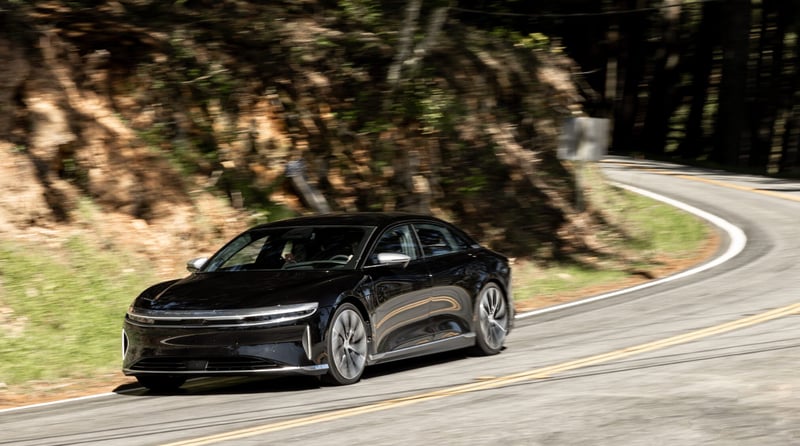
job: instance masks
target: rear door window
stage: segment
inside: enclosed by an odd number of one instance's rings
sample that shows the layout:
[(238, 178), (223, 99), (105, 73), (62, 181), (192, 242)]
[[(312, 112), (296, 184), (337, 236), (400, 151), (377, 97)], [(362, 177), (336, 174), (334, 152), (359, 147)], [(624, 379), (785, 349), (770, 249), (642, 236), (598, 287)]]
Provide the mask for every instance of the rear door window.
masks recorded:
[(459, 234), (444, 226), (425, 223), (415, 224), (414, 227), (425, 257), (434, 257), (468, 250), (471, 246), (471, 242), (465, 239)]

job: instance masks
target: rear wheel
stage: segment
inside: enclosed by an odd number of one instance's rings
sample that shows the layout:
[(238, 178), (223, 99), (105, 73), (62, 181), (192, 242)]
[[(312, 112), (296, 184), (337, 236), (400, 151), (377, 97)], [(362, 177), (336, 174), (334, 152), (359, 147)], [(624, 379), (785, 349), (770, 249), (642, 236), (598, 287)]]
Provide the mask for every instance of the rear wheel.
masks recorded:
[(137, 381), (143, 386), (150, 390), (160, 392), (174, 391), (181, 387), (185, 383), (186, 379), (185, 377), (170, 375), (141, 375), (136, 377)]
[(357, 308), (353, 304), (345, 303), (336, 310), (330, 322), (326, 344), (329, 369), (327, 374), (323, 376), (323, 381), (329, 384), (338, 385), (347, 385), (357, 382), (361, 377), (366, 365), (367, 349), (367, 335), (363, 319)]
[(475, 351), (482, 355), (493, 355), (499, 353), (502, 349), (509, 326), (509, 313), (507, 307), (508, 303), (502, 290), (495, 283), (488, 283), (480, 292), (476, 304), (474, 317), (476, 336), (476, 344)]

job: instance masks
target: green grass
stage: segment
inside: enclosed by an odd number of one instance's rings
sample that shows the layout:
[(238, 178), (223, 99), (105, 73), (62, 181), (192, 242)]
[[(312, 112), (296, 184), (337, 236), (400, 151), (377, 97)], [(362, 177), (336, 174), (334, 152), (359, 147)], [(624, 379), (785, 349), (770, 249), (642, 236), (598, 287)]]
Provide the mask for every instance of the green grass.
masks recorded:
[[(585, 199), (589, 208), (601, 214), (605, 222), (596, 236), (599, 243), (618, 255), (609, 258), (586, 256), (579, 261), (559, 263), (540, 264), (522, 261), (515, 265), (513, 276), (514, 299), (518, 301), (569, 294), (573, 295), (584, 290), (588, 292), (599, 287), (612, 287), (636, 274), (651, 273), (666, 264), (692, 258), (707, 242), (713, 230), (708, 224), (697, 217), (663, 203), (608, 184), (597, 168), (586, 167), (586, 184), (591, 185), (585, 192)], [(619, 253), (624, 253), (625, 257), (619, 257)]]
[(513, 284), (514, 299), (518, 302), (539, 297), (553, 297), (563, 294), (570, 293), (600, 285), (617, 283), (629, 276), (627, 272), (616, 270), (598, 270), (580, 265), (547, 265), (543, 266), (527, 261), (522, 261), (514, 265), (513, 272)]
[(601, 184), (591, 191), (589, 195), (596, 208), (601, 209), (608, 223), (608, 229), (599, 235), (600, 239), (607, 243), (616, 243), (623, 248), (636, 251), (645, 263), (652, 265), (652, 260), (661, 256), (676, 258), (692, 254), (708, 239), (711, 230), (707, 223), (695, 216), (655, 200), (605, 184)]
[(122, 320), (128, 305), (146, 284), (154, 282), (155, 275), (146, 264), (139, 264), (123, 254), (98, 250), (90, 247), (90, 242), (77, 238), (71, 238), (52, 246), (32, 245), (6, 242), (0, 243), (0, 330), (0, 382), (11, 385), (33, 380), (48, 380), (67, 377), (90, 376), (98, 372), (118, 370), (120, 362), (120, 338)]

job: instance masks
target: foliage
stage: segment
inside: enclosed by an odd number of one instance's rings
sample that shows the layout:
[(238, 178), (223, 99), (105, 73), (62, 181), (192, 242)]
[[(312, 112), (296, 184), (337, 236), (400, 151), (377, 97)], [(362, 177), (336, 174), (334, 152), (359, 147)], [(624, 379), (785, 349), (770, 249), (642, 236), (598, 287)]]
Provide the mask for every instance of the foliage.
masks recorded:
[(373, 28), (377, 27), (381, 24), (382, 20), (379, 1), (371, 0), (339, 0), (338, 3), (343, 12), (344, 16), (349, 20)]

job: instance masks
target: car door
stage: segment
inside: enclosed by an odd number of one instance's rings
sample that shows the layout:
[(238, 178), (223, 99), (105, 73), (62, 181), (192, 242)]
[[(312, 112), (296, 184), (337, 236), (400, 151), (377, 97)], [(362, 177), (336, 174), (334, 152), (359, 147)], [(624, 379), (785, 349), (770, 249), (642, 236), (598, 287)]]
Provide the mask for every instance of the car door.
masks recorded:
[[(428, 321), (430, 289), (430, 281), (427, 269), (422, 259), (410, 225), (399, 225), (387, 229), (380, 237), (369, 255), (366, 266), (371, 282), (374, 310), (373, 330), (375, 351), (379, 355), (422, 345), (431, 341), (432, 336)], [(408, 256), (408, 263), (401, 262), (397, 263), (383, 264), (378, 259), (379, 254), (400, 254)]]
[(480, 279), (480, 271), (471, 252), (473, 242), (460, 235), (446, 226), (434, 223), (415, 223), (414, 228), (430, 275), (432, 295), (429, 306), (429, 319), (434, 340), (447, 339), (470, 332), (473, 304), (472, 297), (473, 291)]

